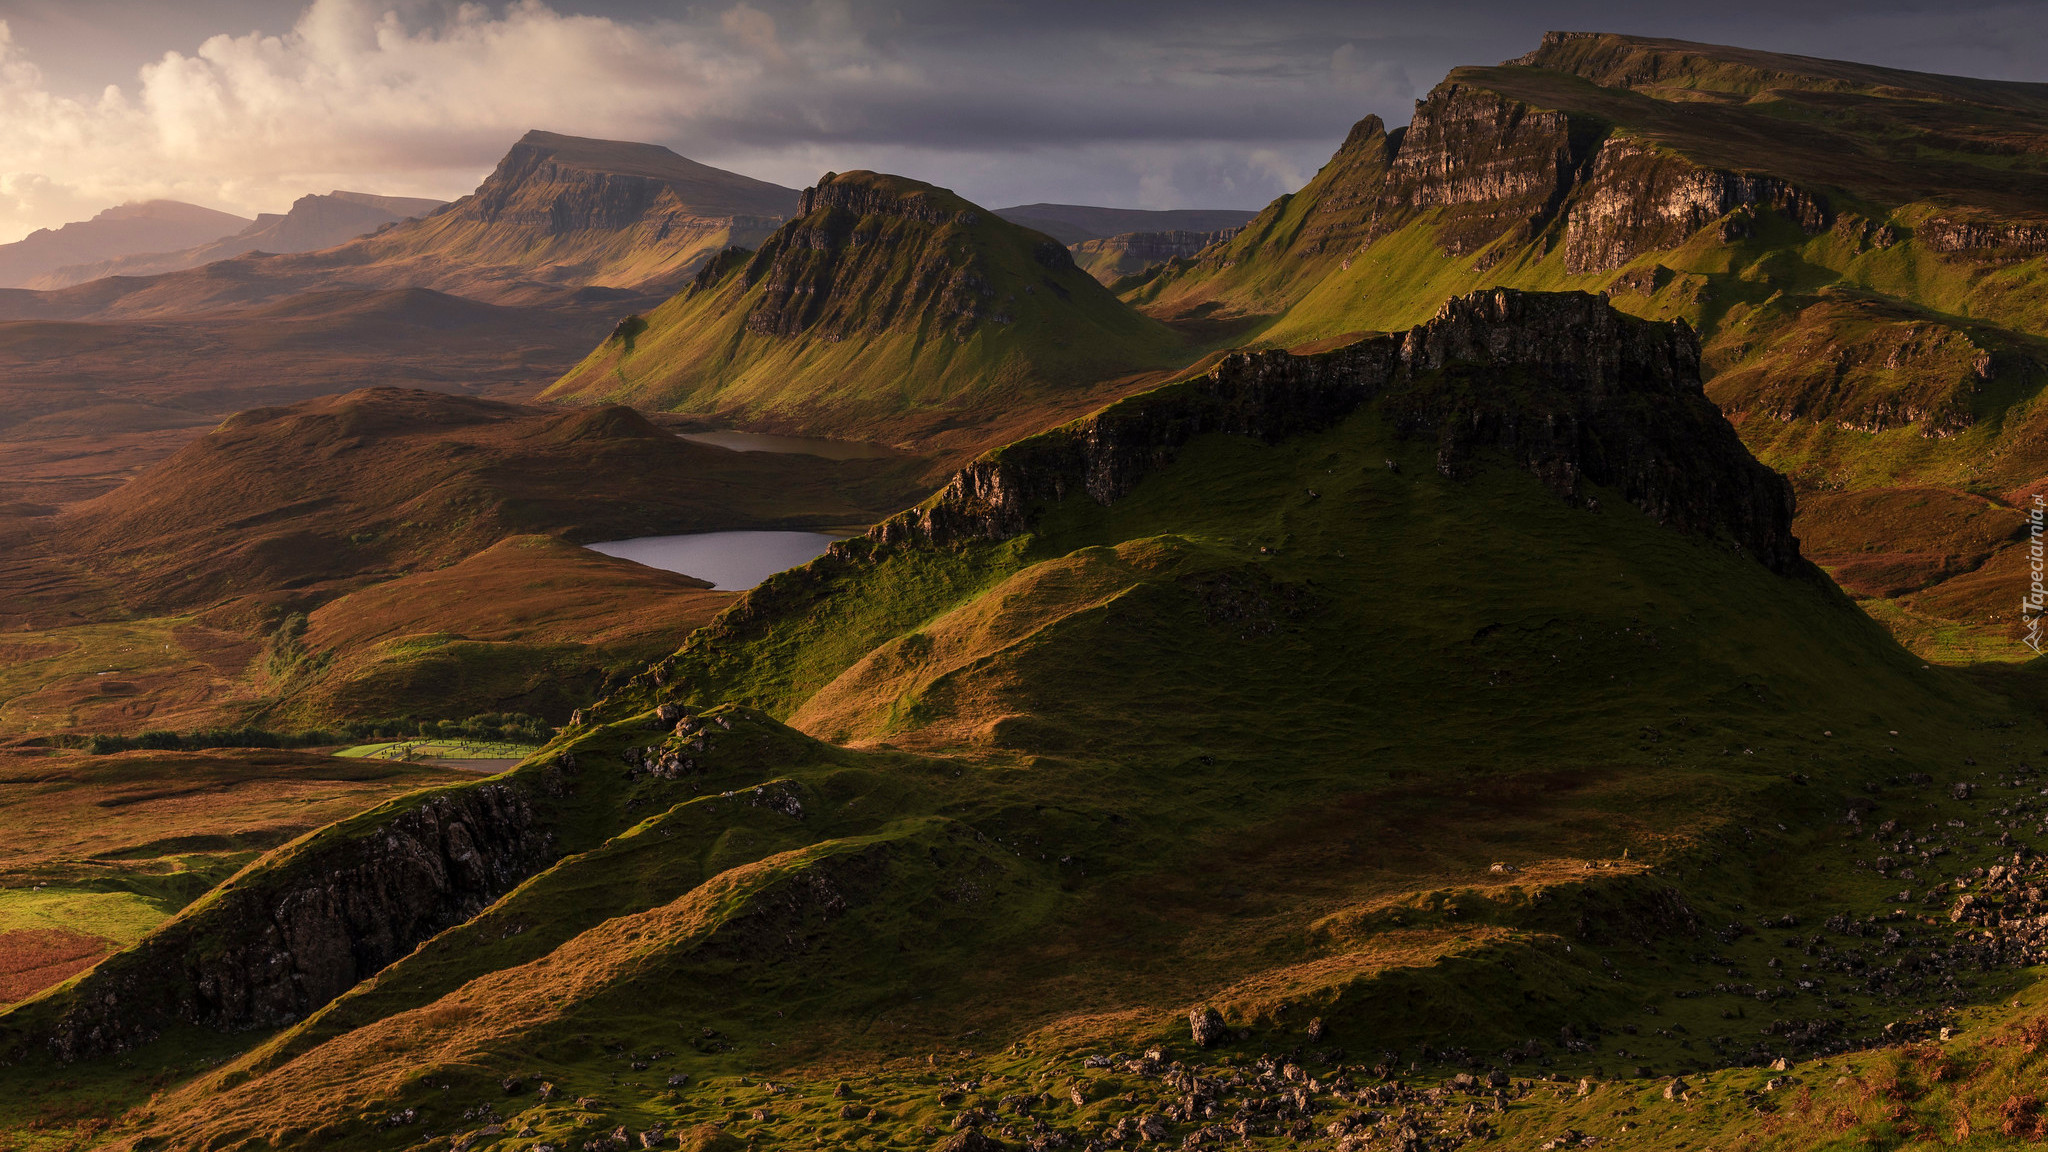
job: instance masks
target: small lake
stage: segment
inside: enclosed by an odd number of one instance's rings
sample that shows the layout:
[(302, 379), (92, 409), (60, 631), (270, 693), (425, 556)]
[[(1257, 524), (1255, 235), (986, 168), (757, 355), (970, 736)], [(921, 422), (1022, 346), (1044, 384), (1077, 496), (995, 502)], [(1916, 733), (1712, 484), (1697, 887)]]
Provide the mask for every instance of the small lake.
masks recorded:
[(757, 452), (812, 455), (832, 460), (887, 458), (902, 454), (882, 444), (824, 438), (786, 436), (735, 431), (714, 431), (710, 432), (678, 434), (681, 439), (739, 452)]
[(758, 584), (770, 575), (805, 563), (823, 553), (830, 544), (844, 536), (809, 531), (728, 531), (639, 538), (585, 545), (592, 550), (621, 559), (706, 580), (719, 590), (745, 590)]

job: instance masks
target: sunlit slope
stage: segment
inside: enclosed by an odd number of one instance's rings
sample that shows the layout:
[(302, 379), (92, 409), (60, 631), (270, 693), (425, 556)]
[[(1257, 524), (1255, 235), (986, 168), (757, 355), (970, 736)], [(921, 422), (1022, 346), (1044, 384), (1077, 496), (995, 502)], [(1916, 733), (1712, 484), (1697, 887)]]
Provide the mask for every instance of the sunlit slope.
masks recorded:
[(937, 437), (974, 438), (1083, 403), (1099, 385), (1129, 373), (1174, 364), (1183, 353), (1173, 333), (1122, 303), (1078, 267), (1058, 241), (1008, 222), (944, 190), (900, 177), (854, 172), (829, 176), (806, 193), (798, 216), (753, 252), (730, 252), (706, 268), (691, 287), (640, 319), (632, 319), (544, 395), (550, 399), (621, 402), (710, 415), (759, 427), (907, 443)]
[[(1920, 74), (1706, 45), (1607, 35), (1552, 34), (1536, 52), (1496, 68), (1458, 68), (1428, 96), (1410, 125), (1389, 133), (1368, 117), (1308, 187), (1273, 204), (1229, 245), (1171, 265), (1126, 295), (1159, 316), (1234, 322), (1243, 339), (1279, 347), (1419, 323), (1446, 298), (1486, 285), (1607, 291), (1628, 312), (1687, 321), (1702, 333), (1709, 390), (1762, 458), (1792, 475), (1830, 548), (1818, 557), (1928, 655), (2022, 657), (2008, 594), (1956, 583), (1984, 565), (1984, 554), (1946, 552), (1932, 535), (1891, 536), (1925, 487), (2011, 509), (2045, 478), (2033, 400), (2048, 375), (2048, 311), (2042, 307), (2048, 214), (2041, 178), (2048, 119), (2044, 86)], [(1885, 492), (1880, 518), (1845, 521), (1831, 516), (1828, 492)], [(1867, 580), (1854, 573), (1887, 555), (1907, 555), (1922, 581)]]
[[(988, 1094), (1047, 1092), (1025, 1112), (1076, 1145), (1148, 1116), (1174, 1141), (1211, 1128), (1265, 1146), (1388, 1077), (1541, 1060), (1575, 1075), (1706, 1068), (1782, 1051), (1801, 1059), (1859, 1042), (1856, 1029), (1794, 1030), (1822, 1005), (1698, 990), (1779, 955), (1776, 938), (1706, 935), (1729, 918), (1867, 916), (1898, 883), (1849, 869), (1835, 848), (1844, 805), (1874, 796), (1932, 818), (1975, 811), (1915, 784), (1897, 802), (1861, 787), (1872, 773), (1949, 779), (2039, 722), (1997, 695), (1909, 657), (1796, 555), (1782, 481), (1756, 465), (1698, 390), (1687, 334), (1617, 316), (1592, 300), (1500, 296), (1462, 301), (1420, 331), (1316, 356), (1243, 358), (990, 455), (915, 512), (756, 592), (513, 774), (338, 825), (268, 860), (144, 944), (4, 1021), (81, 1057), (139, 1039), (151, 1019), (278, 1031), (235, 1063), (191, 1078), (108, 1134), (118, 1144), (372, 1148), (435, 1134), (688, 1133), (707, 1123), (760, 1143), (926, 1140)], [(313, 971), (298, 952), (257, 970), (258, 914), (339, 874), (392, 877), (383, 838), (436, 846), (458, 824), (478, 851), (418, 920), (442, 935), (379, 937), (345, 972)], [(1315, 1071), (1317, 1108), (1232, 1117), (1174, 1108), (1151, 1072), (1082, 1069), (1080, 1055), (1153, 1046), (1206, 1078), (1278, 1053)], [(1850, 977), (1829, 972), (1828, 998), (1887, 1017), (1964, 994), (1914, 971)], [(1220, 1010), (1229, 1032), (1207, 1053), (1189, 1044), (1188, 1009)], [(198, 940), (209, 941), (200, 969), (145, 984)], [(1446, 1109), (1416, 1130), (1471, 1138), (1470, 1115)]]

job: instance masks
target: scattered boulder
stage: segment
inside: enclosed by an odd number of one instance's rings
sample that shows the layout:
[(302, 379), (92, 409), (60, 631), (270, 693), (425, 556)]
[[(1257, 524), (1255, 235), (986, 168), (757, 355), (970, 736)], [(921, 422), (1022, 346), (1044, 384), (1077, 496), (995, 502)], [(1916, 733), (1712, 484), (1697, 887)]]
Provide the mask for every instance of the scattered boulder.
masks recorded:
[(947, 1139), (937, 1147), (936, 1152), (1004, 1152), (1004, 1144), (974, 1128), (969, 1128)]
[(1203, 1006), (1190, 1010), (1188, 1018), (1193, 1041), (1198, 1047), (1207, 1048), (1222, 1042), (1227, 1038), (1228, 1032), (1221, 1014), (1211, 1007)]

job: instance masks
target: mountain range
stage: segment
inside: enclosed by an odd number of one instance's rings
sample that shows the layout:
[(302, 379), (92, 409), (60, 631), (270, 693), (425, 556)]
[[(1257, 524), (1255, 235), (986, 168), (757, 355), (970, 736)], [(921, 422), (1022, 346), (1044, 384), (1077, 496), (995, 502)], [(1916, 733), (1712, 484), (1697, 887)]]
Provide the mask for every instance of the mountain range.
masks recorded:
[(54, 230), (40, 229), (22, 240), (0, 246), (0, 288), (20, 287), (69, 265), (117, 259), (132, 253), (180, 249), (212, 241), (254, 224), (250, 219), (177, 201), (155, 200), (112, 207), (85, 221), (71, 223)]
[[(582, 342), (515, 400), (376, 386), (323, 396), (220, 386), (210, 404), (241, 404), (96, 495), (0, 514), (0, 751), (1, 893), (0, 1008), (0, 1129), (39, 1144), (130, 1150), (943, 1148), (944, 1152), (1273, 1149), (2017, 1147), (2048, 1136), (2039, 1090), (2048, 1002), (2031, 975), (2048, 958), (2043, 679), (2009, 606), (2028, 591), (2028, 508), (2047, 479), (2034, 400), (2047, 375), (2048, 89), (1660, 39), (1554, 32), (1524, 58), (1450, 73), (1399, 127), (1363, 118), (1310, 182), (1243, 221), (1032, 205), (992, 212), (932, 183), (873, 171), (828, 172), (801, 193), (715, 172), (656, 148), (529, 134), (471, 198), (335, 248), (10, 297), (15, 310), (99, 309), (15, 338), (334, 323), (379, 355), (550, 318)], [(734, 593), (579, 548), (602, 538), (771, 526), (854, 531), (814, 560)], [(219, 746), (484, 732), (534, 740), (469, 777)], [(886, 443), (851, 459), (715, 448), (677, 434), (706, 427)]]
[(56, 289), (112, 276), (147, 276), (193, 268), (250, 252), (295, 253), (327, 248), (403, 220), (425, 215), (445, 206), (443, 201), (420, 198), (394, 197), (336, 190), (323, 196), (310, 194), (295, 201), (287, 213), (262, 213), (242, 231), (178, 251), (129, 253), (93, 262), (61, 266), (19, 286), (35, 289)]

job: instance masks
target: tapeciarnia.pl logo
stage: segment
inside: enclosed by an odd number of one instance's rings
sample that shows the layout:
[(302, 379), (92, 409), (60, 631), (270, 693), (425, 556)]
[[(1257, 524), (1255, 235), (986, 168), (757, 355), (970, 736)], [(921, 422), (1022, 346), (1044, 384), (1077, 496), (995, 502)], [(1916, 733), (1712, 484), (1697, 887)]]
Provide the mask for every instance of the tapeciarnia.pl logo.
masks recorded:
[(2048, 568), (2048, 560), (2044, 560), (2044, 525), (2048, 525), (2048, 497), (2036, 492), (2032, 498), (2028, 514), (2030, 539), (2029, 544), (2030, 583), (2028, 595), (2023, 599), (2022, 616), (2027, 631), (2022, 641), (2039, 655), (2042, 651), (2042, 623), (2044, 611), (2048, 611), (2048, 587), (2044, 587), (2044, 568)]

